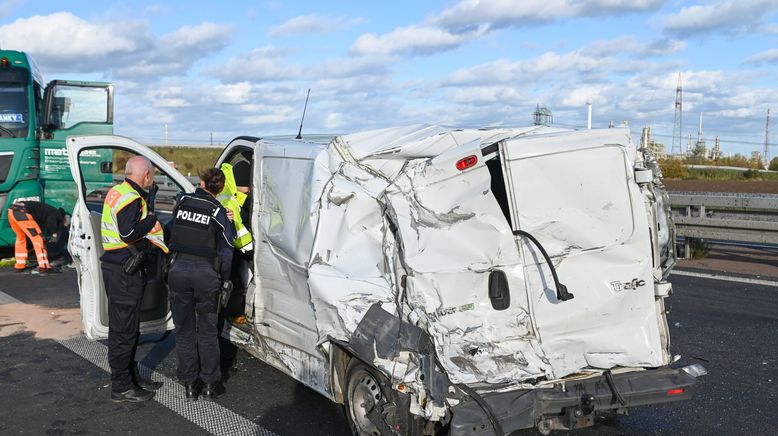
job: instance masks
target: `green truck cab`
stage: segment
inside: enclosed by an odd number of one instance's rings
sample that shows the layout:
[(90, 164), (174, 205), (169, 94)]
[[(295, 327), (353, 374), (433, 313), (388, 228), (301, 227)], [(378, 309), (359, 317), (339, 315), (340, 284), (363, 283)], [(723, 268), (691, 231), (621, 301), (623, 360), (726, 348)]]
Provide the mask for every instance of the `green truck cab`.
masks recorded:
[[(39, 69), (30, 56), (22, 52), (10, 50), (0, 50), (0, 247), (14, 245), (15, 236), (9, 225), (6, 210), (14, 201), (26, 200), (41, 201), (71, 212), (76, 200), (76, 186), (70, 171), (65, 140), (70, 135), (113, 134), (113, 85), (109, 83), (54, 80), (45, 85)], [(84, 183), (99, 185), (111, 184), (112, 178), (112, 154), (103, 150), (81, 156), (90, 169)]]

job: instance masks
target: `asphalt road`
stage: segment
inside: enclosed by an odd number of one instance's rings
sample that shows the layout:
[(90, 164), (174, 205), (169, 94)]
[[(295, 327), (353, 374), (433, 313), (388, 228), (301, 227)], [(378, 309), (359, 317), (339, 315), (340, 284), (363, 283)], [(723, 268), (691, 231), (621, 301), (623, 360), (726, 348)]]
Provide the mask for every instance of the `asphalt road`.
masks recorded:
[[(580, 435), (659, 434), (774, 434), (778, 419), (778, 287), (681, 276), (673, 276), (675, 293), (669, 318), (674, 354), (682, 354), (681, 364), (700, 362), (710, 371), (701, 381), (696, 398), (692, 401), (632, 409), (631, 415), (612, 418), (575, 433)], [(208, 434), (190, 420), (157, 402), (138, 404), (117, 404), (109, 402), (108, 374), (55, 340), (37, 338), (29, 333), (17, 333), (0, 339), (0, 434)], [(340, 407), (274, 369), (242, 352), (226, 385), (228, 393), (218, 401), (223, 411), (279, 435), (348, 435), (348, 428)], [(57, 276), (41, 277), (14, 274), (7, 269), (0, 269), (0, 290), (24, 303), (57, 310), (78, 307), (77, 282), (73, 271)], [(171, 378), (175, 379), (174, 338), (172, 334), (165, 341), (141, 345), (139, 353), (142, 363)], [(533, 431), (521, 431), (516, 436), (537, 434)], [(147, 342), (158, 338), (152, 336), (141, 338)]]

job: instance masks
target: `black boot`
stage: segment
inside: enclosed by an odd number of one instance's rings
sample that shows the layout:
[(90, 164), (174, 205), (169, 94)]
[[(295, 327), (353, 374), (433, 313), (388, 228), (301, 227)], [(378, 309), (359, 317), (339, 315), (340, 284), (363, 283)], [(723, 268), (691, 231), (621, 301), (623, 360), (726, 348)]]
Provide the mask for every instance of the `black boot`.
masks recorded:
[(201, 387), (199, 380), (197, 380), (191, 384), (184, 384), (185, 390), (185, 396), (187, 402), (196, 401), (200, 393)]
[(225, 393), (226, 391), (223, 385), (219, 380), (213, 383), (206, 383), (202, 391), (202, 395), (203, 399), (208, 400), (215, 400), (219, 396)]
[(162, 382), (157, 382), (143, 379), (140, 375), (137, 366), (137, 361), (133, 367), (132, 373), (132, 377), (134, 384), (144, 390), (149, 391), (155, 391), (161, 388), (163, 384)]
[(111, 392), (111, 400), (114, 402), (141, 402), (149, 400), (153, 398), (155, 394), (154, 392), (150, 392), (143, 389), (136, 387), (135, 387), (123, 392)]

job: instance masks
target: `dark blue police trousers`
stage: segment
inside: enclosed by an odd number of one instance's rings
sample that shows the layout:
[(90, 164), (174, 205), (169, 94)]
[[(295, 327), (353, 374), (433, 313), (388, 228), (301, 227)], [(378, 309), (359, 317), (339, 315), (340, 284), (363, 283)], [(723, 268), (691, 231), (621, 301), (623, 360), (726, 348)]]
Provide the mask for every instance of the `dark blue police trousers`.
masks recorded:
[(217, 324), (218, 312), (218, 298), (221, 281), (210, 260), (189, 255), (179, 254), (168, 274), (168, 284), (172, 315), (175, 326), (176, 344), (178, 359), (178, 380), (185, 384), (192, 384), (198, 379), (209, 384), (221, 380), (220, 360)]

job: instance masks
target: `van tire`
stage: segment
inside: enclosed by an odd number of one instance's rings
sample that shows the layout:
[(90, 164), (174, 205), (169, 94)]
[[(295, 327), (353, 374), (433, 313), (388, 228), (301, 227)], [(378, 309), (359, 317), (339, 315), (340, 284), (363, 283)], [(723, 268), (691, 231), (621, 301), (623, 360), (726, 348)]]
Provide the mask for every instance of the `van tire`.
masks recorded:
[[(383, 405), (392, 400), (395, 394), (387, 377), (375, 369), (365, 364), (357, 358), (351, 358), (346, 371), (344, 397), (344, 409), (352, 434), (356, 436), (379, 436), (383, 434), (366, 415), (375, 407)], [(407, 422), (411, 423), (410, 428), (400, 430), (400, 434), (411, 436), (421, 436), (425, 427), (423, 420), (407, 411)], [(394, 429), (386, 429), (394, 433)]]

